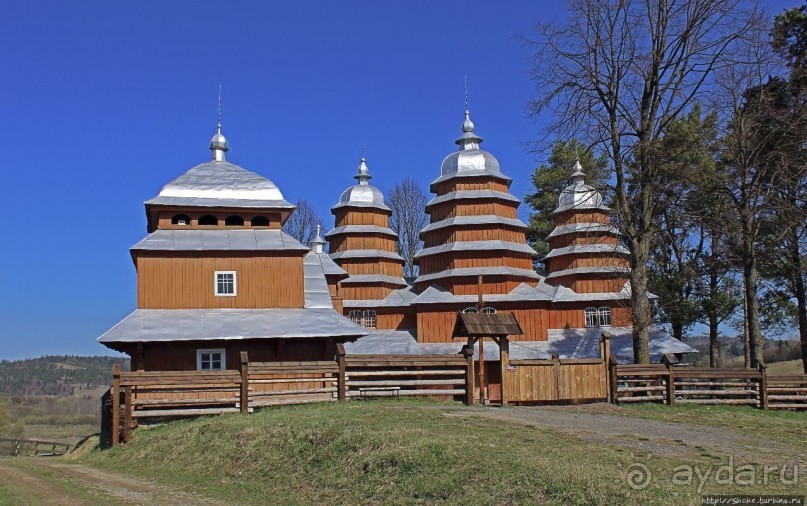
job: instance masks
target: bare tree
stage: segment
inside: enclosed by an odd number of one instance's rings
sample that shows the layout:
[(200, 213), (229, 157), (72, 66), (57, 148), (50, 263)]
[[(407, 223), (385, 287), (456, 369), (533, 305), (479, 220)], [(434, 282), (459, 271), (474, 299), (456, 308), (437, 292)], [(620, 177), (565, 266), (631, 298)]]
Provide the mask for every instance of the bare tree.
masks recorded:
[(428, 218), (425, 212), (425, 208), (428, 198), (426, 194), (413, 178), (406, 178), (391, 189), (386, 200), (392, 211), (390, 222), (390, 228), (398, 234), (398, 241), (395, 246), (398, 253), (404, 260), (404, 277), (413, 278), (417, 276), (417, 267), (414, 263), (414, 256), (421, 247), (420, 232), (428, 223)]
[(649, 363), (648, 341), (651, 313), (647, 287), (648, 278), (647, 267), (652, 240), (657, 230), (657, 196), (664, 185), (654, 150), (671, 122), (689, 110), (704, 90), (714, 70), (729, 63), (725, 60), (736, 40), (759, 21), (761, 15), (754, 4), (740, 0), (571, 0), (569, 20), (565, 25), (542, 24), (538, 26), (539, 39), (533, 43), (535, 48), (533, 75), (539, 93), (532, 105), (535, 115), (551, 109), (555, 114), (547, 135), (562, 139), (581, 137), (604, 148), (612, 161), (614, 205), (630, 252), (634, 358), (637, 363)]
[(305, 245), (309, 245), (310, 241), (315, 237), (317, 225), (322, 225), (322, 220), (317, 214), (312, 205), (306, 199), (301, 199), (296, 202), (296, 209), (283, 226), (283, 231), (296, 239)]

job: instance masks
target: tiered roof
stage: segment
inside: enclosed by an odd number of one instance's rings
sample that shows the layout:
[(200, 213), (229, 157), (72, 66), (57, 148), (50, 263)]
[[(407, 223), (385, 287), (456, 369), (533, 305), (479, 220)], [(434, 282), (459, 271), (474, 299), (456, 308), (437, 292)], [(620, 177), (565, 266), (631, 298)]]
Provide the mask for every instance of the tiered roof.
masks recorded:
[(350, 275), (341, 282), (343, 296), (346, 304), (352, 300), (366, 300), (378, 303), (393, 291), (408, 286), (403, 277), (403, 258), (395, 251), (395, 242), (399, 236), (389, 228), (390, 208), (384, 203), (383, 192), (368, 183), (371, 177), (364, 155), (362, 156), (357, 173), (354, 177), (359, 183), (346, 189), (341, 195), (337, 204), (331, 208), (336, 220), (336, 226), (324, 236), (330, 241), (330, 258)]
[(551, 250), (543, 259), (547, 272), (546, 282), (569, 287), (580, 293), (616, 292), (625, 285), (630, 268), (627, 260), (628, 250), (620, 244), (620, 233), (611, 223), (602, 195), (592, 186), (585, 184), (585, 175), (578, 159), (572, 175), (572, 183), (561, 192), (558, 205), (553, 215), (556, 226), (548, 237)]
[(436, 284), (459, 296), (476, 290), (477, 275), (485, 275), (485, 291), (491, 293), (506, 293), (523, 282), (534, 283), (540, 278), (533, 270), (534, 250), (527, 245), (524, 233), (526, 226), (518, 217), (516, 210), (521, 201), (509, 192), (510, 178), (501, 173), (499, 163), (493, 155), (480, 149), (482, 138), (477, 135), (467, 109), (460, 138), (456, 142), (460, 150), (447, 156), (442, 163), (440, 176), (429, 186), (436, 195), (425, 207), (431, 218), (431, 223), (420, 232), (425, 246), (415, 257), (420, 269), (420, 275), (414, 282), (420, 292)]

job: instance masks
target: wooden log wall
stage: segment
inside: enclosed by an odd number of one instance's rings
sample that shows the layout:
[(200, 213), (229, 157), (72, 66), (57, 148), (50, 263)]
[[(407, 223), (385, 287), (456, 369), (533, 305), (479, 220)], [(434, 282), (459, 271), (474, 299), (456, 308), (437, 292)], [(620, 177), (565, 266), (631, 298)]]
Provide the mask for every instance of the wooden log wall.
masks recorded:
[(478, 177), (467, 177), (451, 179), (437, 184), (432, 187), (431, 191), (436, 194), (441, 195), (454, 191), (475, 190), (492, 190), (502, 192), (509, 192), (509, 183), (500, 179), (496, 179), (484, 176)]
[(458, 216), (495, 215), (501, 216), (507, 218), (518, 219), (517, 210), (518, 203), (513, 203), (492, 199), (467, 199), (469, 200), (450, 201), (431, 206), (428, 211), (431, 217), (431, 222), (441, 221), (450, 218)]
[[(157, 213), (157, 229), (174, 229), (178, 230), (197, 229), (280, 229), (282, 225), (281, 213), (276, 212), (253, 212), (240, 208), (225, 208), (207, 209), (200, 211), (193, 211), (186, 208), (161, 208)], [(199, 218), (206, 215), (211, 215), (216, 217), (220, 223), (216, 226), (200, 226), (198, 222)], [(225, 221), (228, 216), (237, 216), (243, 218), (244, 224), (236, 226), (226, 226)], [(171, 224), (175, 215), (184, 215), (190, 217), (190, 223), (186, 225)], [(257, 217), (265, 217), (268, 221), (268, 226), (252, 226), (252, 219)]]
[(343, 207), (334, 211), (335, 221), (335, 227), (339, 227), (349, 225), (374, 225), (387, 228), (389, 216), (391, 212), (373, 208), (361, 208)]
[[(223, 256), (212, 253), (207, 255), (178, 252), (159, 256), (139, 254), (136, 259), (138, 291), (138, 308), (159, 309), (255, 308), (302, 308), (304, 304), (303, 258), (299, 252), (294, 255), (277, 255), (251, 256), (233, 253)], [(215, 271), (237, 271), (236, 296), (215, 296)]]

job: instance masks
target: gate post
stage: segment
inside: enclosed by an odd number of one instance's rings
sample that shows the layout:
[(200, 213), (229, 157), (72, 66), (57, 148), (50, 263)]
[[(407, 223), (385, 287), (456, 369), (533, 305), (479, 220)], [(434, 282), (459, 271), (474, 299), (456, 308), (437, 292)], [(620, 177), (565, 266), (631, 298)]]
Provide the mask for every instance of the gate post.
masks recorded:
[(761, 374), (759, 381), (759, 407), (764, 410), (768, 409), (767, 382), (766, 365), (760, 362), (758, 365), (758, 369)]
[(248, 353), (245, 351), (240, 352), (241, 370), (240, 407), (241, 413), (249, 413), (249, 384), (248, 377), (249, 379)]
[(473, 405), (474, 401), (474, 392), (475, 388), (474, 381), (474, 353), (472, 345), (464, 345), (461, 352), (467, 360), (465, 383), (466, 396), (465, 403), (469, 406)]
[(675, 382), (673, 367), (673, 361), (668, 354), (664, 354), (662, 358), (662, 362), (666, 365), (667, 371), (666, 385), (667, 405), (674, 405), (675, 401), (675, 389), (674, 380)]

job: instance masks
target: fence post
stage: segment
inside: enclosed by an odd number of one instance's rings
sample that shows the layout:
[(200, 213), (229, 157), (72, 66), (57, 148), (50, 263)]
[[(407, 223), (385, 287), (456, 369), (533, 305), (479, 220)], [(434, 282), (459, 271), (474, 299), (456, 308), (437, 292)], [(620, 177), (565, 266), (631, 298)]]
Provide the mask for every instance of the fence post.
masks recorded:
[(124, 389), (124, 435), (123, 439), (124, 443), (129, 442), (131, 433), (132, 419), (133, 410), (132, 401), (132, 387), (127, 385)]
[(761, 374), (759, 381), (759, 398), (760, 408), (764, 410), (768, 410), (767, 383), (767, 375), (766, 370), (767, 366), (760, 362), (758, 365), (758, 369)]
[(501, 405), (505, 407), (508, 403), (508, 391), (506, 383), (508, 376), (509, 354), (509, 341), (506, 336), (502, 336), (499, 338), (500, 354), (501, 384)]
[(662, 363), (666, 365), (667, 371), (666, 385), (667, 405), (674, 405), (675, 401), (675, 393), (673, 365), (673, 360), (667, 355), (669, 354), (664, 354), (662, 358)]
[[(611, 376), (610, 360), (611, 356), (610, 349), (610, 334), (604, 331), (601, 335), (600, 344), (600, 354), (606, 378), (606, 390), (608, 396), (610, 396), (612, 392), (612, 385), (613, 379)], [(613, 398), (607, 399), (613, 402)]]
[(610, 388), (611, 402), (616, 405), (620, 404), (619, 403), (618, 394), (618, 375), (617, 364), (613, 357), (609, 355), (608, 359), (608, 363), (610, 383)]
[(554, 400), (560, 400), (560, 371), (561, 373), (560, 365), (559, 356), (556, 352), (551, 355), (551, 359), (553, 363), (554, 379), (555, 379), (554, 386)]
[(240, 352), (241, 368), (241, 377), (240, 400), (240, 407), (241, 413), (249, 413), (249, 395), (248, 354), (245, 350)]
[(346, 383), (346, 352), (343, 344), (339, 343), (337, 346), (337, 358), (339, 370), (337, 382), (338, 400), (342, 401), (346, 399), (346, 392), (347, 388)]
[(114, 364), (112, 368), (113, 379), (111, 391), (112, 397), (112, 424), (111, 443), (113, 447), (119, 443), (120, 421), (120, 364)]

